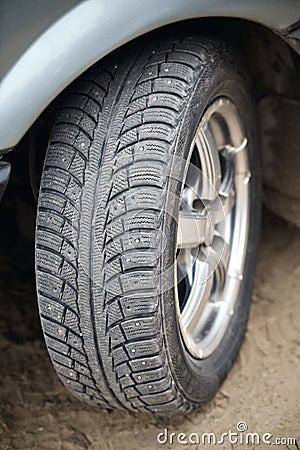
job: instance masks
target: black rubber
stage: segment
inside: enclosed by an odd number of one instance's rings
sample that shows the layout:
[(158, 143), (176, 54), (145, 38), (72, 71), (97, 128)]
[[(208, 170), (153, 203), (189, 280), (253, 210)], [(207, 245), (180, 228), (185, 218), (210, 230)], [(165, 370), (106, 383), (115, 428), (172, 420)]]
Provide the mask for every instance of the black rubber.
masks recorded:
[[(38, 206), (36, 244), (36, 263), (38, 298), (42, 324), (49, 353), (59, 376), (67, 387), (81, 398), (107, 409), (122, 408), (160, 414), (183, 414), (191, 411), (212, 397), (229, 371), (238, 353), (246, 327), (255, 267), (260, 211), (259, 155), (254, 109), (248, 83), (233, 52), (227, 44), (211, 39), (193, 36), (175, 39), (157, 38), (144, 48), (133, 46), (113, 55), (86, 72), (68, 89), (53, 128), (45, 161)], [(166, 271), (174, 263), (177, 205), (170, 202), (171, 194), (178, 199), (183, 174), (179, 171), (174, 182), (171, 175), (175, 170), (173, 157), (185, 158), (201, 116), (209, 103), (218, 95), (226, 95), (234, 101), (244, 118), (249, 140), (253, 178), (251, 227), (246, 265), (247, 275), (243, 281), (236, 312), (219, 348), (211, 357), (203, 361), (193, 360), (184, 348), (176, 320), (173, 290), (163, 288), (166, 278)]]

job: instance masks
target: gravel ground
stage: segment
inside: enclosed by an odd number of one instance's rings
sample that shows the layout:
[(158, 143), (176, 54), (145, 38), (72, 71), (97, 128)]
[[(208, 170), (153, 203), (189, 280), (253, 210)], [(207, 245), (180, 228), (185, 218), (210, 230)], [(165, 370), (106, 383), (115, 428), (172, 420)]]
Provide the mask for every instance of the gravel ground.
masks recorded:
[[(118, 449), (123, 450), (168, 448), (177, 449), (187, 447), (177, 442), (178, 433), (187, 433), (180, 439), (198, 441), (194, 433), (200, 435), (205, 432), (215, 433), (218, 440), (223, 432), (237, 431), (237, 423), (244, 422), (248, 427), (248, 432), (271, 433), (270, 441), (276, 449), (299, 449), (300, 439), (300, 231), (267, 213), (264, 219), (260, 256), (250, 321), (245, 341), (238, 359), (231, 373), (215, 398), (200, 411), (187, 417), (164, 418), (115, 412), (108, 414), (81, 402), (66, 391), (52, 369), (43, 341), (38, 318), (35, 293), (33, 263), (33, 246), (29, 241), (12, 238), (1, 232), (0, 279), (0, 363), (1, 367), (0, 416), (0, 449), (27, 449), (80, 450)], [(252, 445), (230, 444), (225, 436), (224, 443), (213, 447), (220, 449), (236, 449), (271, 448), (268, 444)], [(275, 444), (275, 438), (296, 438), (296, 443)], [(164, 435), (160, 436), (161, 445), (156, 438), (164, 429), (168, 430), (168, 442), (164, 444)], [(191, 445), (191, 448), (212, 448), (208, 443), (201, 445), (201, 439), (199, 445)], [(169, 433), (176, 433), (173, 445)], [(245, 436), (246, 432), (239, 432), (238, 436)]]

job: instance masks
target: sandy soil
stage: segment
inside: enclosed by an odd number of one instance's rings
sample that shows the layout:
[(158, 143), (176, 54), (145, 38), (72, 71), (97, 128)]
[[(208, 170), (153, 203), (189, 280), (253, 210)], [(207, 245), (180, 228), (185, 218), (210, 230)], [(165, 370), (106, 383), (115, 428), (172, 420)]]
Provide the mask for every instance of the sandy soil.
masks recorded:
[[(65, 390), (52, 369), (42, 338), (37, 314), (32, 263), (32, 245), (8, 240), (2, 234), (1, 240), (7, 248), (14, 246), (14, 253), (1, 250), (0, 263), (0, 363), (1, 367), (0, 416), (0, 449), (30, 449), (79, 450), (118, 449), (123, 450), (169, 448), (177, 449), (187, 447), (177, 442), (162, 444), (157, 443), (157, 435), (166, 427), (169, 433), (195, 433), (214, 432), (219, 439), (222, 432), (236, 431), (237, 423), (243, 421), (248, 425), (248, 432), (269, 433), (273, 435), (269, 442), (274, 442), (277, 437), (298, 439), (294, 445), (286, 442), (272, 447), (286, 449), (299, 449), (300, 441), (300, 231), (267, 214), (264, 220), (261, 250), (250, 322), (242, 351), (231, 373), (216, 397), (199, 412), (185, 418), (179, 417), (162, 419), (148, 416), (141, 416), (118, 412), (108, 414), (79, 401)], [(249, 445), (231, 444), (226, 440), (215, 449), (236, 449), (271, 448), (272, 444)], [(191, 446), (197, 448), (213, 448), (208, 445)]]

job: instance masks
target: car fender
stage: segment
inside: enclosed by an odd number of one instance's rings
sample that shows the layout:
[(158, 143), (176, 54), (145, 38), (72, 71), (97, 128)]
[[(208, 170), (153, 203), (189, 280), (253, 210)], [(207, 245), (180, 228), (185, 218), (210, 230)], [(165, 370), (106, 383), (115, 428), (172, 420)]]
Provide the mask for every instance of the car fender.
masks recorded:
[[(278, 33), (284, 33), (300, 16), (300, 0), (226, 0), (150, 0), (116, 0), (112, 1), (102, 0), (87, 0), (80, 2), (49, 24), (18, 56), (16, 60), (4, 75), (0, 84), (0, 153), (15, 146), (40, 114), (63, 89), (89, 67), (106, 55), (123, 44), (149, 31), (171, 23), (193, 18), (208, 17), (232, 17), (245, 19), (265, 25)], [(29, 13), (31, 4), (41, 3), (37, 0), (29, 0), (18, 5)]]

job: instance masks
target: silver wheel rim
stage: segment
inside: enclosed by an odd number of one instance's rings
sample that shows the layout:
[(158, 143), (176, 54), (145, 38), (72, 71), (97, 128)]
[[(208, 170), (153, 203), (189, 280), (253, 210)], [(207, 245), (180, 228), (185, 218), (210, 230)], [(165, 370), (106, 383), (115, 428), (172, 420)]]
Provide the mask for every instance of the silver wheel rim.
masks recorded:
[(204, 113), (189, 152), (181, 195), (176, 251), (175, 278), (175, 295), (177, 316), (183, 341), (188, 351), (194, 358), (201, 359), (209, 357), (218, 347), (227, 329), (234, 310), (243, 277), (248, 237), (250, 200), (249, 193), (251, 175), (249, 163), (247, 140), (237, 108), (228, 98), (223, 97), (215, 100)]

